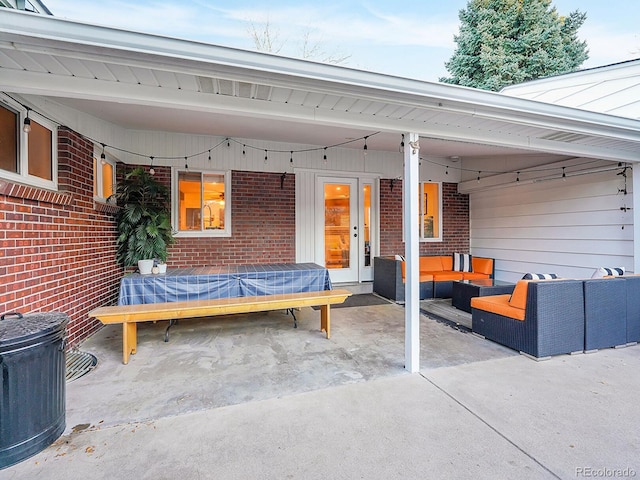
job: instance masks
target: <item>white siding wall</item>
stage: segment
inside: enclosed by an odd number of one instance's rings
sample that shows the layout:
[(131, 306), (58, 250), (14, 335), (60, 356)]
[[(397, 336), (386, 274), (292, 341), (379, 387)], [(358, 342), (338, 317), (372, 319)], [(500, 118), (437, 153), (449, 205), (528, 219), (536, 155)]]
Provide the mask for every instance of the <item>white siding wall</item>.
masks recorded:
[(634, 263), (633, 238), (633, 212), (620, 210), (623, 206), (632, 207), (632, 187), (631, 170), (628, 175), (626, 196), (617, 191), (623, 187), (623, 178), (613, 171), (555, 180), (474, 192), (470, 194), (470, 212), (471, 252), (476, 255), (496, 258), (496, 278), (515, 282), (526, 272), (545, 273), (554, 273), (566, 278), (581, 278), (590, 277), (598, 266), (613, 267), (624, 266), (627, 271), (632, 271)]

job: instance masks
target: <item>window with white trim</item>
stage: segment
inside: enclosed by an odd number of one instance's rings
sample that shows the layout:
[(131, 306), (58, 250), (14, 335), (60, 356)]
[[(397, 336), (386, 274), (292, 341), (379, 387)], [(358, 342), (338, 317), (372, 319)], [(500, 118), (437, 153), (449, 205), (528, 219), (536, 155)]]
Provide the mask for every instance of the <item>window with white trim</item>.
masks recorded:
[[(27, 111), (24, 107), (6, 96), (0, 94), (0, 177), (34, 186), (52, 189), (57, 189), (57, 128), (53, 123), (31, 110)], [(26, 129), (25, 121), (27, 117), (30, 128)]]
[(441, 183), (431, 182), (420, 182), (419, 187), (420, 200), (419, 203), (419, 229), (420, 241), (427, 242), (437, 242), (442, 241), (442, 192)]
[(172, 173), (172, 215), (173, 227), (178, 236), (231, 236), (231, 205), (230, 172), (206, 171), (201, 171), (173, 168)]
[(106, 202), (114, 192), (115, 178), (115, 162), (107, 157), (103, 158), (94, 152), (93, 162), (94, 180), (94, 198), (99, 201)]

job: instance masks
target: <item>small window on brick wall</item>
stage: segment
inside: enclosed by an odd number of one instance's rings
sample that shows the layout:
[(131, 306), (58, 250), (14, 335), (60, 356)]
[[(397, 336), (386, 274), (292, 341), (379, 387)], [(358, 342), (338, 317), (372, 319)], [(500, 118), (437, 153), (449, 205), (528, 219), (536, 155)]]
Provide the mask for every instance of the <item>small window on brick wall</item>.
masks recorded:
[[(56, 147), (57, 137), (55, 125), (32, 110), (28, 111), (23, 107), (4, 95), (0, 94), (0, 177), (11, 180), (35, 186), (56, 189), (57, 177)], [(23, 126), (28, 113), (30, 122), (30, 130), (26, 132)]]
[(178, 232), (176, 236), (231, 236), (231, 230), (230, 172), (217, 172), (184, 170), (172, 169), (172, 200), (174, 229)]

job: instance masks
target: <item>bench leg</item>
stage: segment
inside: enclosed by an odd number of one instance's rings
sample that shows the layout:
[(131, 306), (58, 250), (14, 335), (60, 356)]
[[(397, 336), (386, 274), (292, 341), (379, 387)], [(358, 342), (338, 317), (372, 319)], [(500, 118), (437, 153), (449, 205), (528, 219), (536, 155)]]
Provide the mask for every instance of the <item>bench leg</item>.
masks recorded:
[(128, 365), (129, 356), (136, 353), (137, 345), (137, 324), (133, 322), (128, 323), (123, 323), (123, 363)]
[(321, 311), (321, 331), (326, 331), (326, 338), (329, 339), (330, 337), (330, 305), (321, 305), (320, 309)]

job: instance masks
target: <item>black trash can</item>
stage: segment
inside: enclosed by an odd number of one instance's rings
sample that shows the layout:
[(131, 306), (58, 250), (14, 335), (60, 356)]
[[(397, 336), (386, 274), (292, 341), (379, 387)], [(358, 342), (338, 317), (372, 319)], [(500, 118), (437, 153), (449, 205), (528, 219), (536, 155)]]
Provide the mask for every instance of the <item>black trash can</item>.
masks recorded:
[(69, 319), (67, 315), (59, 312), (43, 312), (23, 315), (14, 313), (2, 315), (0, 322), (0, 383), (2, 394), (0, 398), (0, 469), (13, 465), (41, 451), (53, 443), (65, 430), (65, 328)]

